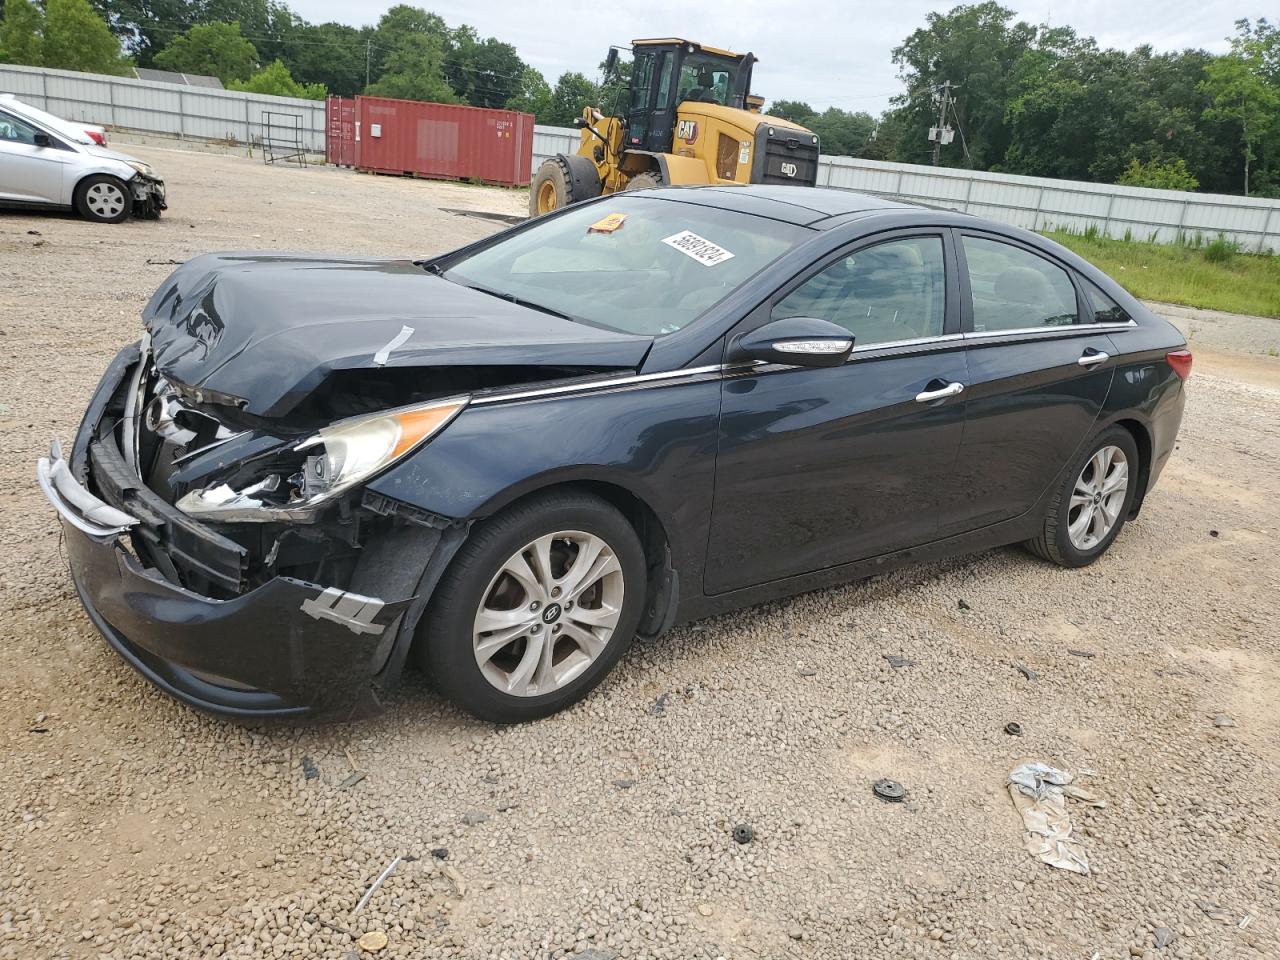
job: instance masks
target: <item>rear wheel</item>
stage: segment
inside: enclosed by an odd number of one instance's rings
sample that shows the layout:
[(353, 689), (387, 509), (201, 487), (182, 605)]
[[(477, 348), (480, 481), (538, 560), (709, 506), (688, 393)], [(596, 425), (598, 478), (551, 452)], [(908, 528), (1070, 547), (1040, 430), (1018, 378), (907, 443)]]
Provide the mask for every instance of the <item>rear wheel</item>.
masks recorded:
[(1132, 435), (1122, 427), (1111, 427), (1101, 432), (1072, 467), (1050, 506), (1040, 536), (1025, 543), (1030, 550), (1044, 559), (1069, 567), (1082, 567), (1092, 563), (1107, 550), (1118, 535), (1132, 506), (1137, 486), (1139, 455)]
[(635, 190), (659, 187), (663, 185), (663, 181), (660, 172), (656, 171), (649, 171), (635, 175), (627, 182), (625, 190)]
[(127, 184), (115, 177), (107, 175), (95, 175), (86, 178), (77, 185), (74, 198), (75, 206), (80, 215), (92, 221), (108, 223), (119, 223), (129, 218), (131, 212), (132, 200), (131, 191)]
[(443, 694), (480, 719), (515, 723), (548, 715), (581, 699), (604, 678), (630, 644), (645, 602), (646, 568), (643, 551), (631, 525), (611, 506), (586, 494), (562, 493), (536, 497), (499, 514), (477, 527), (452, 563), (433, 596), (417, 655)]

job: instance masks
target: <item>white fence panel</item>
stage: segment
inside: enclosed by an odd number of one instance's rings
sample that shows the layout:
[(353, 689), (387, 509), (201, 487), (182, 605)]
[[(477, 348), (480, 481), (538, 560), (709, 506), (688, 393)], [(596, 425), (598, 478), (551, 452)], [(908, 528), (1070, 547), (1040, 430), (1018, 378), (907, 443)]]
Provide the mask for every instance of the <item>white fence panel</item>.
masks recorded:
[(57, 115), (123, 130), (211, 140), (231, 140), (242, 143), (259, 142), (265, 131), (266, 111), (300, 115), (303, 146), (313, 152), (323, 152), (325, 137), (324, 102), (244, 93), (93, 74), (0, 64), (0, 92), (11, 92), (23, 100)]

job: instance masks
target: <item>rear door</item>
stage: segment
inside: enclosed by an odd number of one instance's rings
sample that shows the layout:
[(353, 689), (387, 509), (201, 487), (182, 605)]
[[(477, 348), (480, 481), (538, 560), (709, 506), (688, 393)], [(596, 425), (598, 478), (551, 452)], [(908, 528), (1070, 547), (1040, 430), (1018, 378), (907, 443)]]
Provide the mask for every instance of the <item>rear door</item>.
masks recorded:
[(954, 495), (953, 469), (963, 431), (966, 375), (954, 261), (945, 229), (889, 233), (842, 250), (759, 309), (735, 334), (773, 319), (805, 315), (835, 322), (854, 333), (855, 348), (848, 362), (837, 368), (755, 367), (730, 376), (724, 382), (713, 513), (704, 586), (708, 594), (717, 594), (859, 560), (926, 542), (935, 537), (940, 504)]
[(1032, 507), (1091, 432), (1108, 395), (1113, 375), (1115, 348), (1107, 336), (1106, 325), (1093, 323), (1093, 311), (1086, 310), (1071, 270), (1036, 249), (1001, 235), (972, 230), (956, 230), (968, 371), (967, 420), (955, 473), (965, 493), (943, 508), (938, 532), (944, 536), (1019, 516)]
[(0, 199), (55, 204), (64, 203), (63, 184), (65, 163), (76, 155), (61, 147), (58, 141), (50, 135), (50, 146), (40, 146), (35, 143), (36, 136), (45, 132), (25, 120), (7, 111), (0, 110)]

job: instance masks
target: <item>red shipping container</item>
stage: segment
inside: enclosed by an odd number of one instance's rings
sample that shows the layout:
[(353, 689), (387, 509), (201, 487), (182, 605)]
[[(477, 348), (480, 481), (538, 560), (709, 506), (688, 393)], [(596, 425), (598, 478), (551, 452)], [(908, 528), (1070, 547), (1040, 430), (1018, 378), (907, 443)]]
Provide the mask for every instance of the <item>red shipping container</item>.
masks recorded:
[(527, 186), (531, 179), (534, 116), (512, 111), (372, 97), (356, 96), (353, 101), (331, 97), (328, 104), (326, 157), (331, 163), (347, 163), (362, 171), (434, 178), (470, 179), (506, 186)]

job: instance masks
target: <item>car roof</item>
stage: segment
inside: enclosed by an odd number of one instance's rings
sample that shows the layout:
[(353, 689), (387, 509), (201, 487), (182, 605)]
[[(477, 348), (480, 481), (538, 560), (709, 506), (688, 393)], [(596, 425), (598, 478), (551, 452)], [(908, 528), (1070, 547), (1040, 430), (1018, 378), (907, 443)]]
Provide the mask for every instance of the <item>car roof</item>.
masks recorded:
[(81, 144), (92, 143), (83, 126), (43, 110), (21, 100), (11, 93), (0, 94), (0, 106), (21, 117), (42, 126), (50, 128), (60, 136), (72, 139)]
[(652, 195), (674, 200), (719, 208), (805, 226), (814, 226), (827, 219), (895, 210), (906, 211), (924, 208), (895, 198), (885, 198), (839, 189), (778, 185), (744, 185), (732, 186), (665, 187), (652, 191)]

